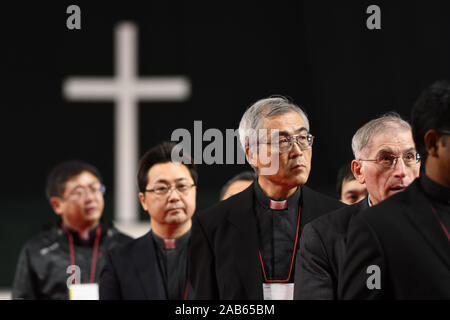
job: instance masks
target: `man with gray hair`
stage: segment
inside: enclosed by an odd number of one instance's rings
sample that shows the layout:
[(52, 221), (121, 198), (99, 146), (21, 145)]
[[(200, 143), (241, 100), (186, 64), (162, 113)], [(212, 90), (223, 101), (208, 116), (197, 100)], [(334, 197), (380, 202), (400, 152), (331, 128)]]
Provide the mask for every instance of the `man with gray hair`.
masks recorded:
[(390, 197), (381, 203), (362, 212), (352, 219), (348, 227), (346, 255), (339, 281), (339, 299), (399, 299), (403, 300), (450, 299), (450, 114), (450, 82), (438, 81), (423, 91), (415, 103), (411, 113), (411, 123), (415, 144), (422, 156), (421, 175), (405, 190)]
[(338, 299), (338, 276), (342, 268), (346, 247), (346, 236), (349, 223), (352, 217), (367, 208), (376, 205), (388, 197), (405, 189), (419, 174), (420, 163), (413, 139), (410, 125), (395, 113), (389, 113), (367, 123), (356, 132), (352, 140), (352, 147), (355, 159), (351, 162), (351, 169), (358, 182), (366, 184), (368, 195), (360, 202), (325, 215), (305, 226), (300, 247), (296, 269), (298, 280), (294, 295), (294, 299)]
[(292, 300), (295, 280), (294, 265), (300, 235), (304, 225), (323, 214), (342, 206), (338, 201), (318, 193), (305, 186), (311, 167), (313, 137), (309, 131), (309, 122), (305, 113), (296, 105), (284, 97), (271, 97), (257, 101), (244, 114), (239, 126), (240, 140), (248, 161), (257, 172), (257, 179), (248, 188), (228, 199), (222, 201), (193, 218), (193, 228), (190, 253), (190, 277), (197, 299), (283, 299)]

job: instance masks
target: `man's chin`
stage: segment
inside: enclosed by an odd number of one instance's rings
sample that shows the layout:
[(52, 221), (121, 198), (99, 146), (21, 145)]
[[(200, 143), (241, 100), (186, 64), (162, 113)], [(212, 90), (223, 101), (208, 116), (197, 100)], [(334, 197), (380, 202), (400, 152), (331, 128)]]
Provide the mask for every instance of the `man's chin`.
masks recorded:
[(305, 172), (303, 172), (295, 177), (295, 184), (296, 186), (300, 186), (306, 184), (306, 183), (308, 179), (308, 174)]

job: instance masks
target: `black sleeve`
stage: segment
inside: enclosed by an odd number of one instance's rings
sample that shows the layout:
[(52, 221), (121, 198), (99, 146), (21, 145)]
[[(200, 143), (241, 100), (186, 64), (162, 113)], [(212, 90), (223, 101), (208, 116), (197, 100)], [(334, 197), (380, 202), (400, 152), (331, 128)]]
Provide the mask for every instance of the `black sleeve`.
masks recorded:
[(333, 279), (331, 267), (326, 250), (321, 237), (312, 224), (310, 223), (304, 227), (300, 240), (300, 246), (296, 261), (294, 296), (294, 299), (305, 300), (313, 299), (318, 300), (336, 299), (334, 286), (338, 286)]
[(30, 259), (30, 248), (26, 245), (22, 249), (19, 257), (15, 275), (12, 288), (12, 299), (39, 299), (36, 291), (36, 279), (35, 274), (32, 267)]
[[(383, 299), (388, 298), (387, 293), (389, 290), (387, 287), (387, 281), (388, 273), (384, 257), (382, 248), (375, 233), (365, 220), (356, 215), (352, 219), (349, 225), (347, 240), (347, 249), (342, 270), (339, 275), (339, 282), (338, 295), (340, 299)], [(378, 267), (378, 271), (374, 270)], [(378, 282), (379, 286), (375, 286)], [(377, 280), (377, 273), (379, 276)]]
[(106, 259), (104, 267), (101, 272), (99, 286), (99, 292), (100, 300), (121, 300), (122, 296), (120, 286), (119, 279), (118, 279), (111, 253), (111, 249), (107, 251)]
[(194, 215), (191, 235), (189, 255), (189, 279), (195, 295), (195, 299), (209, 300), (210, 299), (219, 299), (216, 275), (215, 270), (215, 260), (212, 248), (205, 234), (205, 232), (199, 220), (197, 215)]

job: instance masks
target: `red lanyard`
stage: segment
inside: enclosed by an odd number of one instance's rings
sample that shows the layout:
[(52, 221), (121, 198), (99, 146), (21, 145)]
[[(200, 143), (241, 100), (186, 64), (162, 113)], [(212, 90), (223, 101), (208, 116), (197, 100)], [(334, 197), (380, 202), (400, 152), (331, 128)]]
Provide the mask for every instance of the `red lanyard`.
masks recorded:
[(265, 282), (270, 283), (284, 283), (288, 282), (291, 276), (292, 271), (295, 258), (295, 254), (298, 241), (299, 237), (300, 215), (301, 217), (301, 205), (299, 208), (296, 236), (293, 251), (291, 260), (291, 264), (289, 274), (286, 280), (269, 280), (266, 275), (263, 261), (261, 253), (260, 249), (259, 251), (260, 262), (261, 264), (264, 278)]
[[(95, 279), (95, 273), (98, 253), (99, 243), (100, 238), (101, 234), (101, 229), (102, 231), (101, 225), (99, 225), (96, 230), (96, 237), (94, 242), (93, 253), (91, 263), (91, 270), (89, 283), (93, 283)], [(69, 247), (70, 253), (70, 263), (71, 265), (75, 265), (74, 241), (72, 234), (68, 231), (64, 225), (62, 223), (62, 227), (66, 232), (68, 236)], [(74, 284), (75, 280), (75, 278), (74, 278), (72, 283)]]
[(443, 223), (439, 218), (435, 207), (432, 202), (431, 205), (433, 212), (434, 213), (442, 228), (448, 239), (449, 241), (450, 239), (450, 234), (449, 232)]

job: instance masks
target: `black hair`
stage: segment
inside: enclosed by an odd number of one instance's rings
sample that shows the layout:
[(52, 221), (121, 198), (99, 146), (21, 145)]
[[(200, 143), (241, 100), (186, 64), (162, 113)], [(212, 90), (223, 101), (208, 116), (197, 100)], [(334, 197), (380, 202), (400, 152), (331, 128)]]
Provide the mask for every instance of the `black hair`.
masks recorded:
[(92, 174), (103, 184), (102, 178), (97, 168), (90, 164), (82, 161), (74, 160), (63, 162), (54, 167), (50, 172), (47, 177), (46, 186), (45, 190), (47, 199), (49, 199), (52, 197), (62, 197), (66, 186), (67, 181), (83, 172), (88, 172)]
[(222, 199), (228, 189), (232, 183), (233, 183), (240, 180), (250, 181), (254, 181), (255, 180), (257, 176), (255, 172), (253, 171), (244, 171), (236, 175), (226, 182), (226, 184), (221, 188), (220, 195), (219, 199)]
[(356, 180), (351, 169), (351, 161), (347, 162), (343, 165), (342, 165), (338, 171), (337, 178), (336, 186), (336, 190), (338, 195), (338, 199), (341, 199), (341, 195), (343, 182), (348, 181)]
[[(139, 191), (144, 193), (148, 183), (148, 171), (155, 165), (160, 163), (177, 162), (172, 160), (172, 151), (177, 144), (169, 141), (165, 141), (151, 148), (143, 155), (139, 161), (137, 179)], [(193, 180), (196, 185), (198, 181), (198, 176), (197, 169), (189, 155), (183, 154), (182, 148), (178, 154), (182, 159), (180, 163), (183, 163), (188, 169)]]
[(433, 129), (439, 133), (442, 130), (450, 130), (450, 83), (447, 81), (439, 81), (434, 83), (422, 92), (415, 103), (411, 113), (411, 122), (414, 141), (417, 149), (421, 156), (423, 161), (426, 161), (427, 153), (424, 141), (424, 137), (427, 131)]

